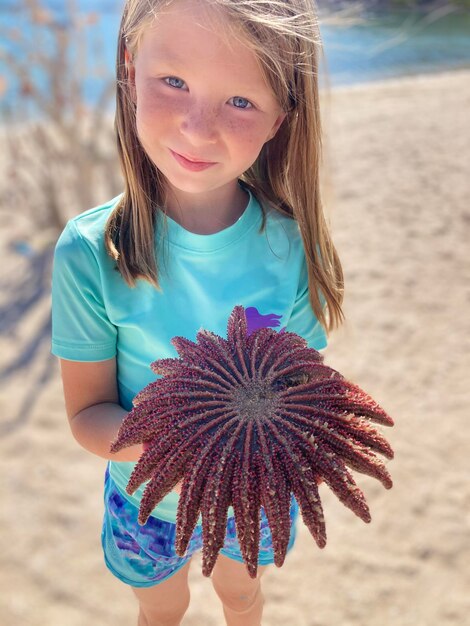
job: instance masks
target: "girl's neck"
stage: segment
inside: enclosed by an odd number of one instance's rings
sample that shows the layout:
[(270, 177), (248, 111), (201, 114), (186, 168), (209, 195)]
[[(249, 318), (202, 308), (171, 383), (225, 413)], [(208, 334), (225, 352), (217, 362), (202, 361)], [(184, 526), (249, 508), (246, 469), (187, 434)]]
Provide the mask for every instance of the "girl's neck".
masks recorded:
[(221, 231), (235, 223), (240, 217), (248, 205), (249, 194), (238, 184), (238, 180), (209, 192), (201, 194), (188, 193), (171, 187), (168, 191), (166, 201), (166, 214), (187, 230), (196, 234), (207, 235)]

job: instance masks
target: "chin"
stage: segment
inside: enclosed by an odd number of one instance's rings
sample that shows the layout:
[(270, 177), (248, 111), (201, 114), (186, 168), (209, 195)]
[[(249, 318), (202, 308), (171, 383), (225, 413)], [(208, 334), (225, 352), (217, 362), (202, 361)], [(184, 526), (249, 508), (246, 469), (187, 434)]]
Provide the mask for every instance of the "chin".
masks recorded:
[(164, 170), (157, 167), (164, 177), (166, 182), (172, 187), (182, 192), (195, 194), (207, 192), (217, 188), (225, 184), (227, 181), (217, 178), (207, 176), (207, 172), (188, 172), (188, 174), (182, 173), (181, 175), (177, 175), (173, 172), (170, 173)]
[(197, 194), (207, 192), (220, 186), (219, 184), (204, 184), (191, 181), (182, 181), (175, 178), (170, 178), (166, 176), (165, 177), (166, 182), (173, 188), (179, 191), (184, 193), (188, 193)]

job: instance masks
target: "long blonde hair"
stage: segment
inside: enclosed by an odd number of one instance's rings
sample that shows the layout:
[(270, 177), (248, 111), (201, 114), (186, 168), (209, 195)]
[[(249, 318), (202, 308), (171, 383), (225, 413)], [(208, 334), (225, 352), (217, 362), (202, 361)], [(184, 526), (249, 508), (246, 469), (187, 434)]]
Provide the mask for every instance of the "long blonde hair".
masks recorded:
[[(256, 161), (239, 179), (252, 190), (260, 202), (263, 218), (260, 232), (264, 231), (266, 216), (265, 207), (269, 206), (297, 221), (304, 245), (308, 276), (310, 302), (316, 317), (328, 332), (340, 325), (344, 318), (341, 306), (343, 299), (343, 271), (325, 219), (320, 194), (320, 167), (322, 147), (318, 78), (319, 56), (322, 49), (315, 0), (204, 0), (207, 4), (220, 10), (228, 19), (225, 23), (234, 26), (231, 34), (240, 33), (257, 55), (266, 78), (287, 115), (276, 135), (264, 145)], [(156, 217), (164, 205), (165, 194), (163, 177), (141, 146), (137, 135), (135, 105), (131, 95), (125, 60), (126, 47), (132, 59), (137, 53), (142, 35), (162, 6), (170, 5), (172, 0), (126, 0), (119, 32), (117, 59), (117, 101), (115, 121), (118, 149), (125, 185), (124, 193), (108, 220), (105, 232), (106, 250), (116, 261), (118, 269), (129, 286), (134, 287), (138, 277), (147, 280), (160, 291), (159, 270), (155, 253)]]

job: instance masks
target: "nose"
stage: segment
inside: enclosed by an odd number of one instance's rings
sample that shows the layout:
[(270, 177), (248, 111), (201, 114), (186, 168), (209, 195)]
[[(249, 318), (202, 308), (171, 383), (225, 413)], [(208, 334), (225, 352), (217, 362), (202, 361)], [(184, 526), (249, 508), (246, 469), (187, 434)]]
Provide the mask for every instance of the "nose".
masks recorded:
[(182, 116), (180, 124), (180, 132), (194, 145), (210, 143), (215, 143), (217, 140), (217, 115), (215, 111), (209, 107), (203, 105), (189, 107)]

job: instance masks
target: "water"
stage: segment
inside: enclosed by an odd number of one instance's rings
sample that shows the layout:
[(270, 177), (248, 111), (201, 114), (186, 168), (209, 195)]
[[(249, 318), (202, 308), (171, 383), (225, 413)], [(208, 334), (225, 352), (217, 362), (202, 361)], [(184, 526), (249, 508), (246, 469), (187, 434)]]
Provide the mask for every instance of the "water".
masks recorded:
[(332, 86), (358, 83), (423, 73), (428, 73), (465, 67), (470, 67), (470, 13), (457, 13), (453, 7), (448, 6), (427, 14), (408, 11), (393, 12), (367, 13), (363, 16), (366, 23), (345, 28), (321, 26), (323, 43)]
[[(364, 23), (341, 27), (325, 24), (321, 19), (321, 31), (330, 85), (334, 86), (366, 82), (419, 73), (427, 73), (470, 66), (470, 13), (456, 13), (452, 7), (445, 7), (428, 15), (410, 11), (396, 11), (364, 12), (362, 16)], [(84, 39), (88, 52), (79, 52), (79, 44), (71, 48), (69, 60), (71, 69), (67, 70), (64, 85), (79, 61), (85, 68), (86, 78), (82, 79), (84, 100), (90, 104), (96, 104), (105, 83), (113, 80), (116, 43), (122, 3), (115, 0), (75, 0), (83, 16), (95, 11), (98, 19), (95, 24), (84, 29)], [(0, 1), (0, 15), (3, 28), (18, 29), (27, 41), (32, 41), (36, 50), (41, 29), (36, 28), (27, 23), (18, 8), (18, 1)], [(9, 67), (0, 58), (0, 75), (6, 88), (2, 100), (3, 106), (18, 106), (19, 82)], [(34, 82), (47, 92), (57, 87), (58, 76), (54, 86), (43, 72), (32, 62)], [(64, 0), (49, 0), (48, 5), (61, 19), (64, 32), (76, 33), (64, 17)], [(1, 47), (7, 47), (17, 62), (24, 60), (24, 46), (19, 42), (8, 42), (2, 32)], [(43, 44), (49, 50), (53, 49), (51, 38), (45, 37)], [(111, 109), (114, 103), (109, 97), (105, 105)], [(98, 65), (96, 59), (102, 59)]]

